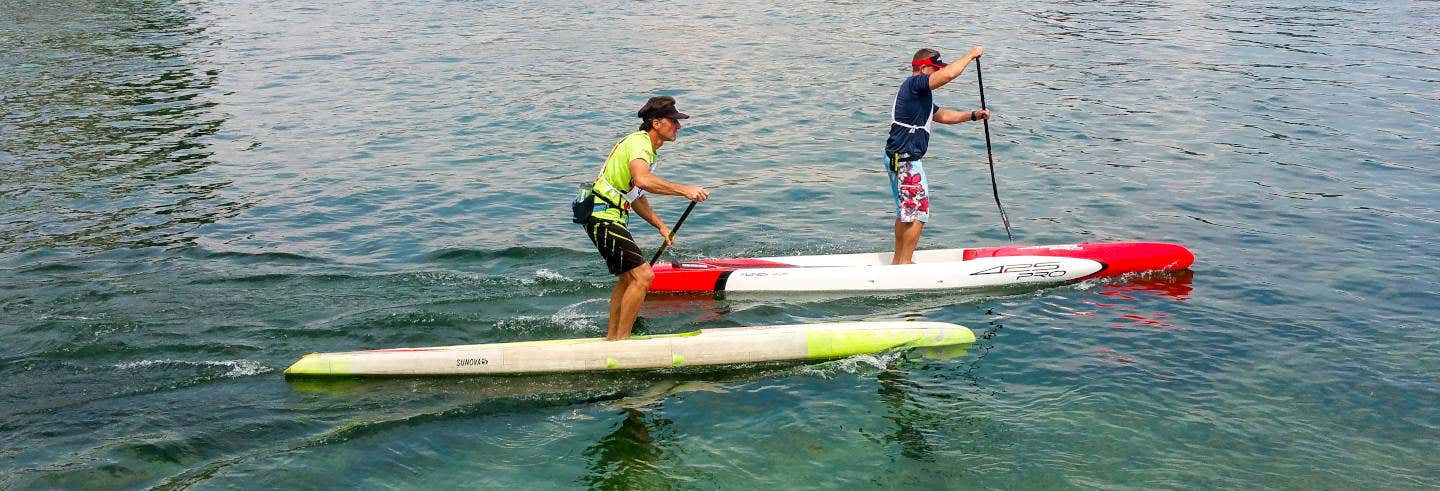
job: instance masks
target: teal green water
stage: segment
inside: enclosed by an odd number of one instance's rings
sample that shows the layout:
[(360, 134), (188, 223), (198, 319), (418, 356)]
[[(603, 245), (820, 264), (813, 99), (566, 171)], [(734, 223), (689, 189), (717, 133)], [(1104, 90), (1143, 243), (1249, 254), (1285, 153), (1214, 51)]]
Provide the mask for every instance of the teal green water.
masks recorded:
[[(1316, 3), (997, 2), (983, 5), (831, 3), (198, 2), (20, 2), (0, 7), (0, 487), (20, 489), (185, 487), (222, 488), (951, 488), (1432, 488), (1440, 486), (1439, 264), (1433, 251), (1440, 229), (1440, 5), (1428, 2), (1364, 4)], [(652, 334), (718, 327), (846, 320), (919, 319), (967, 324), (982, 338), (965, 353), (890, 353), (819, 364), (617, 375), (286, 382), (281, 371), (306, 352), (600, 336), (611, 278), (565, 208), (575, 184), (590, 177), (610, 146), (638, 123), (631, 114), (652, 94), (671, 94), (692, 117), (676, 142), (661, 149), (661, 175), (710, 188), (669, 254), (684, 258), (867, 252), (889, 247), (892, 207), (879, 160), (891, 101), (909, 53), (931, 45), (950, 58), (982, 44), (998, 185), (1019, 244), (1148, 240), (1184, 243), (1198, 256), (1192, 272), (1029, 290), (916, 295), (653, 298), (636, 330)], [(1004, 245), (978, 126), (939, 128), (927, 164), (935, 203), (921, 248)], [(945, 107), (978, 107), (973, 71), (937, 94)], [(674, 221), (684, 201), (655, 197), (657, 211)], [(652, 230), (636, 227), (647, 254), (660, 241)]]

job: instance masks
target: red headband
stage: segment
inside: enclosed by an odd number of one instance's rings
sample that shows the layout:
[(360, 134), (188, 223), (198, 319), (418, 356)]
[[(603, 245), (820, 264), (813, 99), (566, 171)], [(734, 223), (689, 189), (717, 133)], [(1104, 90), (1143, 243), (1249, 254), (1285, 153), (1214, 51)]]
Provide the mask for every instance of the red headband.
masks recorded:
[(944, 68), (944, 64), (937, 63), (934, 59), (939, 57), (937, 55), (936, 57), (926, 58), (912, 61), (912, 67), (917, 68), (925, 66), (931, 66), (938, 69)]

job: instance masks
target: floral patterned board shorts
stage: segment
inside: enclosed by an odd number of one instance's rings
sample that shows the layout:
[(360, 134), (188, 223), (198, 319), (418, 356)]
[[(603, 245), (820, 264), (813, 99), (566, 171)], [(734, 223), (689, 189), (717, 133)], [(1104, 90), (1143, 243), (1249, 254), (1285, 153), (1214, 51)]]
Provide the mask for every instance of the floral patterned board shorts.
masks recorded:
[(905, 161), (897, 161), (887, 156), (885, 164), (896, 206), (896, 216), (900, 222), (907, 223), (918, 221), (923, 223), (928, 221), (929, 202), (928, 191), (928, 184), (921, 160)]

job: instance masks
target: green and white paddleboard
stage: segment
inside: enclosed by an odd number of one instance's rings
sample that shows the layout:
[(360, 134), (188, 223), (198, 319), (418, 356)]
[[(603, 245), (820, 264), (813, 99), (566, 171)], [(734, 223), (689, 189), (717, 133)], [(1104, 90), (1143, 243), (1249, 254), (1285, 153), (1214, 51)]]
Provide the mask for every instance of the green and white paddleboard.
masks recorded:
[(879, 322), (853, 322), (705, 329), (686, 333), (632, 337), (618, 342), (595, 338), (324, 353), (307, 354), (285, 371), (286, 376), (387, 376), (512, 374), (627, 370), (787, 361), (824, 360), (897, 349), (968, 344), (976, 341), (972, 331), (960, 325), (938, 322), (883, 321)]

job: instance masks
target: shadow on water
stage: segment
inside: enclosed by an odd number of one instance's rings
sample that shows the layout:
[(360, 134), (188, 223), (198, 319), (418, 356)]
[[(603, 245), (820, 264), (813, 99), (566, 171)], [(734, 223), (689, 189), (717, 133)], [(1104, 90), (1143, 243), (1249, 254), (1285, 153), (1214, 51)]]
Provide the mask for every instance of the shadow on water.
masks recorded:
[(0, 88), (8, 87), (0, 117), (0, 196), (7, 202), (0, 210), (0, 253), (75, 247), (91, 250), (155, 246), (188, 242), (194, 228), (237, 214), (249, 205), (221, 196), (229, 182), (204, 178), (203, 171), (214, 163), (208, 142), (226, 121), (206, 95), (217, 83), (219, 71), (196, 66), (207, 37), (184, 6), (157, 4), (96, 4), (85, 7), (70, 3), (50, 7), (34, 5), (7, 28), (30, 41), (28, 48), (10, 52), (15, 63), (25, 69), (0, 71)]

